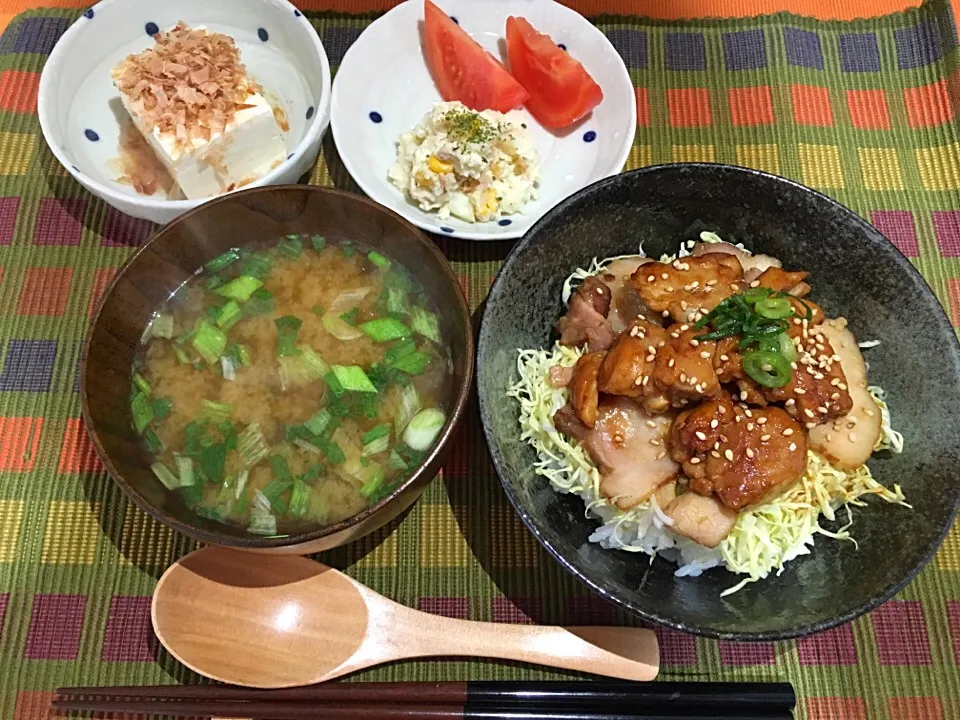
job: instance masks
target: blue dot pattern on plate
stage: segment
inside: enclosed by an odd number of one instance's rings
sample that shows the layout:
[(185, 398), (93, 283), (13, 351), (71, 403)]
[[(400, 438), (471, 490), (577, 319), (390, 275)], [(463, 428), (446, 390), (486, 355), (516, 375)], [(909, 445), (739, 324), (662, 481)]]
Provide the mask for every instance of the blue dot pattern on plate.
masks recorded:
[(153, 22), (147, 22), (145, 25), (145, 31), (147, 35), (152, 37), (160, 32), (159, 28), (157, 24)]
[(306, 112), (306, 119), (309, 120), (313, 117), (315, 111), (313, 106), (309, 106)]
[(583, 138), (584, 142), (590, 143), (597, 139), (597, 132), (591, 130), (584, 133)]
[(84, 134), (87, 139), (93, 142), (99, 141), (100, 138), (98, 133), (92, 129), (88, 128), (84, 130)]
[(503, 218), (498, 221), (499, 226), (504, 226), (504, 227), (509, 225), (513, 222), (512, 221), (511, 219)]
[(457, 17), (451, 15), (450, 17), (453, 22), (459, 25), (459, 21)]
[(257, 34), (260, 40), (264, 42), (267, 42), (269, 38), (269, 34), (265, 28), (260, 27), (257, 31)]
[(562, 43), (558, 43), (558, 47), (563, 50), (566, 51), (567, 51), (567, 47), (566, 45)]
[(294, 11), (295, 17), (301, 17), (302, 13), (299, 10), (295, 9)]
[(442, 232), (449, 233), (453, 233), (454, 231), (453, 229), (445, 226), (441, 226), (440, 228)]
[(369, 114), (369, 118), (373, 123), (378, 124), (382, 122), (383, 118), (380, 113), (372, 110)]
[(71, 165), (71, 169), (76, 172), (76, 173), (81, 174), (81, 172), (77, 166), (73, 165)]
[(290, 153), (287, 157), (288, 160), (293, 158), (294, 156), (294, 154)]
[(91, 7), (83, 13), (83, 16), (88, 19), (92, 19), (94, 16), (94, 11)]

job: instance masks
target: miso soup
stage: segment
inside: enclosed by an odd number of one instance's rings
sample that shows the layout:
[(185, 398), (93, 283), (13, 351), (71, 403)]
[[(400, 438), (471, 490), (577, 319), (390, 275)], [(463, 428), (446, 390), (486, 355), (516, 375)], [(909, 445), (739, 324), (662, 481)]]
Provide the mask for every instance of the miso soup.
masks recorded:
[(264, 536), (292, 534), (344, 520), (378, 501), (398, 486), (430, 450), (445, 423), (451, 391), (451, 364), (438, 313), (414, 275), (385, 255), (346, 240), (337, 242), (317, 236), (293, 235), (257, 248), (233, 248), (210, 262), (159, 308), (148, 328), (134, 366), (131, 402), (133, 424), (151, 457), (152, 469), (161, 482), (198, 514)]

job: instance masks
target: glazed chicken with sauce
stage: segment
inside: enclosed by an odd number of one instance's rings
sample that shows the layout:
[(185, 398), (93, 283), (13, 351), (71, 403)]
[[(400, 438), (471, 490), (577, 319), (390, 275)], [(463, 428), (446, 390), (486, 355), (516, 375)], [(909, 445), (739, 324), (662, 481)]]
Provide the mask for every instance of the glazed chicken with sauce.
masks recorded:
[(620, 258), (584, 281), (571, 298), (568, 313), (557, 324), (561, 344), (587, 348), (573, 369), (553, 368), (551, 383), (570, 387), (570, 403), (553, 416), (558, 431), (581, 442), (600, 470), (602, 495), (624, 510), (653, 497), (672, 521), (674, 531), (708, 547), (715, 547), (733, 530), (738, 511), (772, 500), (801, 480), (806, 469), (808, 446), (840, 467), (855, 468), (866, 462), (881, 434), (880, 413), (867, 389), (866, 368), (856, 340), (842, 319), (828, 320), (820, 306), (805, 298), (811, 291), (806, 272), (785, 270), (774, 257), (750, 254), (726, 243), (697, 243), (689, 255), (667, 264), (643, 258)]

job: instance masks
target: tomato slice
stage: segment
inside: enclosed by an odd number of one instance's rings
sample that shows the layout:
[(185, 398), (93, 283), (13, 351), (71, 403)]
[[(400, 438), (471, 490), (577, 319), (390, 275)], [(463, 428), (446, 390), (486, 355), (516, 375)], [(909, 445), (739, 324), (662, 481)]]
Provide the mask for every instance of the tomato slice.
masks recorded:
[(490, 109), (505, 113), (522, 105), (530, 95), (507, 71), (502, 64), (485, 50), (445, 13), (430, 0), (425, 0), (425, 52), (428, 65), (442, 97), (447, 101), (459, 101), (474, 111)]
[(572, 124), (585, 116), (603, 100), (602, 90), (578, 61), (556, 45), (549, 36), (539, 33), (525, 18), (509, 16), (506, 25), (507, 52), (511, 73), (531, 95), (525, 104), (532, 115), (546, 128), (559, 129)]

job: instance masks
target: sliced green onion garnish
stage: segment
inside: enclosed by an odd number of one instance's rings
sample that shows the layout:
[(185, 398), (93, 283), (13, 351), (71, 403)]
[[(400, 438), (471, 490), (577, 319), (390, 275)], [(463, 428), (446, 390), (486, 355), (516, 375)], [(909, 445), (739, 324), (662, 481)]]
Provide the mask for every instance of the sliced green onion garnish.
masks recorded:
[(275, 535), (277, 531), (277, 526), (276, 517), (268, 510), (262, 509), (257, 506), (252, 506), (250, 513), (250, 523), (247, 529), (248, 533), (259, 535)]
[(404, 432), (403, 437), (404, 443), (414, 450), (425, 451), (429, 449), (445, 424), (445, 415), (441, 410), (434, 408), (428, 408), (417, 413), (410, 422)]
[(236, 378), (236, 367), (234, 361), (231, 357), (225, 355), (220, 358), (222, 374), (224, 379), (228, 381), (234, 381)]
[(311, 242), (314, 250), (318, 252), (322, 251), (326, 245), (326, 237), (318, 235), (311, 236)]
[(220, 403), (211, 400), (203, 399), (201, 403), (204, 410), (204, 416), (208, 419), (215, 423), (220, 423), (229, 420), (232, 410), (232, 406), (228, 404)]
[(355, 307), (350, 310), (343, 313), (339, 316), (341, 320), (352, 326), (356, 326), (356, 322), (359, 315), (359, 307)]
[(340, 317), (333, 315), (328, 312), (322, 319), (325, 329), (336, 338), (343, 341), (351, 341), (363, 337), (363, 332), (345, 321)]
[(288, 315), (275, 319), (274, 322), (278, 333), (276, 353), (278, 357), (286, 357), (296, 355), (300, 352), (297, 346), (297, 338), (302, 324), (302, 320), (296, 316)]
[(180, 481), (161, 461), (156, 461), (151, 464), (151, 468), (155, 475), (168, 490), (174, 490), (180, 487)]
[(164, 444), (157, 434), (152, 429), (147, 429), (143, 434), (144, 440), (149, 451), (155, 454), (161, 453), (165, 448)]
[(172, 400), (165, 398), (156, 398), (151, 401), (154, 417), (157, 419), (162, 419), (168, 416), (172, 408)]
[(421, 403), (419, 395), (415, 387), (411, 384), (406, 386), (400, 391), (400, 395), (394, 415), (394, 430), (397, 436), (400, 436), (403, 431), (417, 412), (421, 409)]
[(189, 457), (177, 454), (175, 456), (179, 477), (180, 487), (192, 486), (196, 483), (193, 460)]
[(219, 311), (216, 317), (215, 322), (218, 327), (226, 331), (235, 325), (242, 318), (242, 312), (239, 304), (234, 300), (229, 300)]
[(139, 373), (134, 373), (133, 378), (133, 383), (144, 393), (149, 396), (152, 392), (152, 388), (145, 378)]
[(430, 357), (422, 352), (417, 351), (406, 355), (391, 362), (389, 366), (412, 375), (420, 375), (425, 371), (430, 362)]
[(745, 353), (742, 360), (742, 366), (747, 375), (764, 387), (776, 388), (785, 386), (791, 379), (792, 369), (788, 360), (781, 354), (760, 350)]
[(373, 465), (368, 468), (365, 480), (360, 491), (361, 495), (366, 498), (370, 498), (381, 486), (385, 478), (385, 474), (383, 468), (378, 465)]
[(413, 330), (436, 343), (440, 344), (440, 337), (439, 322), (437, 317), (434, 313), (419, 307), (415, 307), (411, 312), (411, 318), (410, 320)]
[(330, 424), (333, 418), (330, 412), (327, 408), (323, 408), (303, 424), (312, 433), (318, 436), (323, 434)]
[(131, 410), (134, 427), (138, 433), (143, 433), (147, 426), (154, 419), (154, 410), (152, 404), (146, 394), (141, 391), (137, 391), (133, 396), (131, 402)]
[(300, 344), (298, 355), (279, 358), (281, 389), (285, 391), (290, 388), (308, 384), (322, 378), (330, 372), (330, 366), (309, 346)]
[(216, 274), (211, 276), (205, 281), (204, 286), (208, 291), (213, 291), (222, 286), (224, 281), (221, 276)]
[(240, 259), (240, 254), (239, 250), (235, 248), (231, 248), (215, 258), (206, 263), (205, 268), (212, 273), (217, 273)]
[(243, 469), (238, 473), (234, 491), (235, 498), (239, 500), (246, 486), (249, 476), (249, 470)]
[[(377, 389), (367, 376), (362, 368), (356, 365), (349, 366), (333, 365), (331, 368), (331, 372), (336, 384), (341, 391), (336, 394), (341, 394), (346, 391), (365, 393), (376, 393)], [(331, 390), (334, 390), (333, 384), (328, 382), (331, 386)]]
[(226, 446), (222, 443), (217, 443), (204, 448), (200, 453), (198, 459), (200, 470), (207, 482), (219, 484), (222, 481), (226, 462)]
[(339, 445), (333, 441), (328, 441), (323, 444), (322, 449), (328, 460), (333, 464), (338, 465), (344, 463), (346, 459), (345, 455)]
[(273, 263), (273, 259), (269, 253), (262, 251), (257, 251), (246, 257), (243, 264), (242, 274), (256, 278), (261, 280), (267, 276), (272, 268)]
[(345, 257), (350, 257), (356, 253), (356, 249), (352, 241), (348, 240), (342, 240), (340, 243), (340, 247), (342, 252)]
[(386, 317), (369, 321), (360, 325), (359, 329), (369, 336), (375, 342), (386, 342), (400, 339), (411, 335), (411, 330), (407, 326), (395, 319), (390, 317)]
[(775, 336), (761, 338), (758, 344), (758, 349), (783, 355), (786, 360), (791, 363), (796, 361), (797, 357), (796, 349), (791, 337), (784, 331)]
[(306, 514), (309, 504), (311, 489), (305, 482), (298, 479), (294, 481), (288, 511), (292, 515), (298, 517), (302, 517)]
[(366, 457), (376, 455), (386, 451), (389, 449), (390, 441), (389, 435), (385, 435), (369, 443), (364, 445), (362, 452), (362, 456)]
[(275, 307), (275, 300), (273, 295), (266, 289), (261, 287), (252, 294), (249, 301), (244, 305), (244, 311), (250, 315), (264, 315), (273, 311)]
[(303, 244), (299, 235), (293, 234), (287, 236), (277, 244), (277, 251), (283, 255), (294, 260), (299, 258), (302, 252)]
[(774, 292), (770, 289), (765, 287), (757, 287), (748, 289), (743, 292), (743, 298), (752, 305), (769, 297)]
[(391, 450), (388, 461), (388, 468), (394, 470), (399, 470), (404, 471), (408, 469), (408, 465), (407, 463), (395, 448)]
[(248, 275), (240, 275), (216, 290), (217, 293), (225, 297), (242, 302), (248, 301), (255, 291), (264, 285), (261, 280), (255, 277)]
[(191, 342), (192, 346), (208, 364), (212, 365), (218, 362), (226, 347), (227, 340), (226, 336), (222, 331), (206, 320), (202, 320), (198, 324)]
[(287, 483), (292, 482), (292, 476), (286, 459), (280, 455), (275, 454), (270, 456), (269, 461), (275, 478), (280, 481)]
[(385, 303), (386, 311), (391, 314), (395, 314), (399, 315), (408, 314), (409, 310), (409, 306), (406, 292), (401, 288), (388, 287), (385, 291)]
[(255, 422), (247, 426), (238, 436), (238, 440), (237, 449), (247, 467), (252, 467), (269, 455), (269, 450), (264, 436), (257, 422)]
[(205, 432), (204, 425), (197, 421), (192, 421), (184, 427), (184, 434), (183, 453), (190, 455), (198, 455), (202, 449)]
[(364, 446), (380, 438), (390, 435), (390, 425), (386, 424), (379, 424), (368, 431), (361, 436), (361, 441)]
[(391, 260), (377, 251), (370, 251), (367, 256), (369, 260), (384, 271), (388, 270), (391, 266)]
[(763, 317), (770, 319), (783, 319), (792, 316), (794, 312), (793, 308), (788, 299), (784, 298), (768, 298), (759, 301), (755, 305), (755, 311)]
[(175, 356), (180, 364), (185, 365), (191, 364), (191, 360), (185, 351), (180, 347), (175, 345), (173, 349)]

